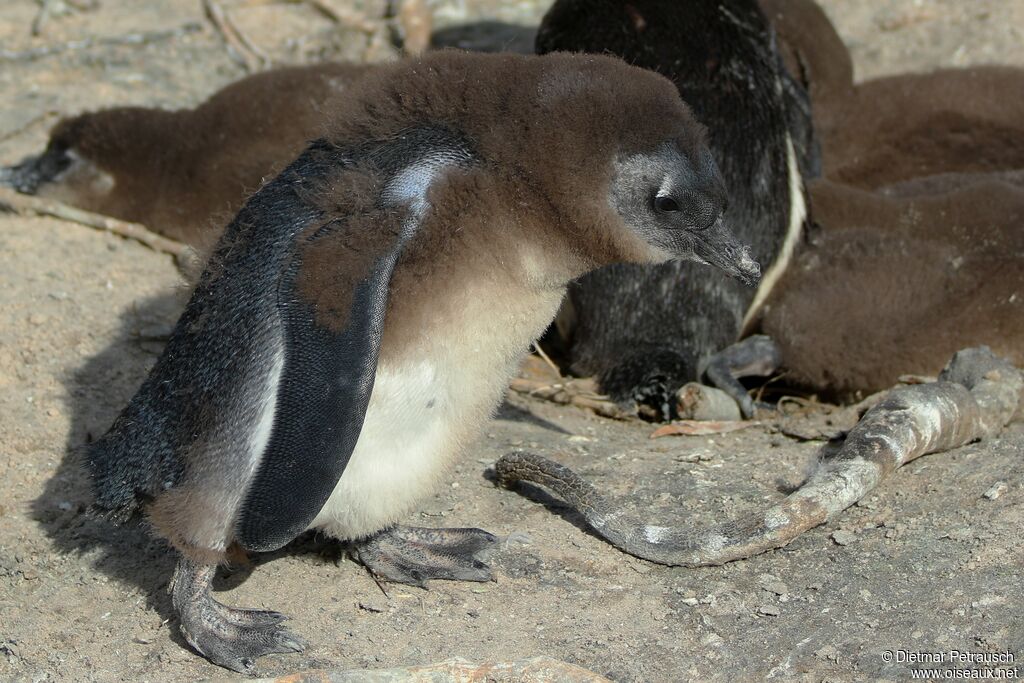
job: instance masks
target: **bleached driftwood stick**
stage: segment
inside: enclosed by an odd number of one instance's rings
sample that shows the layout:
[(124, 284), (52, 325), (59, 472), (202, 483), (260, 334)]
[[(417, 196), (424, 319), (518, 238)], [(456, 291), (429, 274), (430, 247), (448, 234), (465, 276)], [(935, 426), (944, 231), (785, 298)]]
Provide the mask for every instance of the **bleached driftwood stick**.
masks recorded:
[(499, 480), (504, 486), (522, 480), (546, 487), (572, 505), (601, 536), (626, 553), (657, 563), (674, 566), (718, 565), (784, 546), (805, 531), (830, 520), (878, 486), (895, 469), (923, 455), (944, 451), (996, 435), (1014, 415), (1021, 397), (1024, 380), (1019, 370), (984, 347), (963, 350), (955, 354), (937, 382), (896, 388), (866, 413), (850, 432), (837, 455), (823, 462), (800, 488), (762, 514), (739, 522), (730, 522), (702, 530), (679, 526), (656, 526), (628, 514), (621, 504), (604, 496), (571, 470), (540, 456), (521, 452), (509, 453), (495, 464)]
[(164, 237), (150, 231), (143, 224), (133, 223), (79, 209), (62, 203), (33, 196), (21, 194), (7, 188), (0, 187), (0, 207), (6, 207), (10, 210), (23, 215), (28, 214), (52, 217), (76, 223), (112, 233), (139, 242), (152, 249), (178, 257), (190, 248), (186, 245)]

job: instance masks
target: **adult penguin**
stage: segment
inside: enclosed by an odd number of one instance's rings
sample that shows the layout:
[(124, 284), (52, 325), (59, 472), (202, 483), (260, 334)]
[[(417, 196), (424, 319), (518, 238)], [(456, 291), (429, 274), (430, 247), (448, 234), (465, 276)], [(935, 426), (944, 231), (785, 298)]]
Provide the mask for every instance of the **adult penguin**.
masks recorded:
[(770, 23), (754, 0), (683, 2), (667, 0), (557, 0), (544, 18), (537, 36), (537, 52), (571, 51), (613, 54), (671, 79), (709, 132), (710, 145), (731, 196), (725, 220), (767, 269), (756, 293), (696, 264), (616, 265), (591, 274), (573, 286), (558, 321), (558, 337), (567, 346), (573, 372), (598, 376), (602, 389), (619, 402), (639, 401), (654, 418), (670, 418), (676, 388), (699, 377), (709, 364), (721, 375), (740, 371), (740, 363), (714, 358), (715, 353), (736, 341), (745, 321), (763, 302), (801, 240), (807, 215), (802, 174), (816, 174), (818, 163), (807, 95), (784, 67)]

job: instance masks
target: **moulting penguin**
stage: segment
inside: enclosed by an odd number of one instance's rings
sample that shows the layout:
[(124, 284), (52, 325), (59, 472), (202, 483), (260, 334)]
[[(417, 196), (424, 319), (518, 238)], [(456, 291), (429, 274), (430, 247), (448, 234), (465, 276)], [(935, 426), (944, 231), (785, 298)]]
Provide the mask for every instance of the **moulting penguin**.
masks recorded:
[(491, 571), (478, 557), (496, 538), (479, 529), (434, 530), (395, 526), (434, 486), (451, 461), (484, 426), (526, 350), (552, 320), (570, 280), (612, 262), (658, 263), (677, 258), (705, 260), (748, 282), (756, 282), (758, 266), (724, 226), (725, 189), (699, 125), (667, 79), (609, 57), (557, 55), (538, 57), (439, 53), (381, 69), (330, 108), (327, 133), (249, 199), (223, 233), (165, 349), (140, 389), (109, 431), (85, 453), (99, 508), (120, 519), (139, 508), (181, 555), (172, 583), (172, 601), (187, 641), (213, 663), (246, 672), (263, 653), (302, 650), (303, 641), (282, 627), (280, 613), (224, 607), (209, 595), (214, 569), (232, 545), (256, 552), (279, 548), (308, 528), (354, 542), (361, 562), (386, 579), (415, 583), (436, 578), (486, 580)]
[[(537, 52), (569, 51), (613, 54), (669, 77), (709, 131), (710, 145), (731, 196), (724, 219), (767, 269), (760, 289), (756, 291), (694, 264), (618, 265), (590, 274), (571, 288), (568, 304), (559, 319), (559, 333), (567, 345), (572, 369), (582, 375), (598, 374), (601, 387), (617, 401), (637, 400), (659, 419), (670, 418), (676, 388), (700, 376), (706, 364), (722, 364), (712, 355), (736, 341), (748, 312), (758, 307), (799, 243), (806, 217), (802, 173), (815, 173), (818, 163), (806, 93), (784, 68), (771, 26), (754, 0), (684, 3), (673, 0), (557, 0), (545, 16), (537, 35)], [(734, 368), (721, 367), (718, 374), (729, 375)]]

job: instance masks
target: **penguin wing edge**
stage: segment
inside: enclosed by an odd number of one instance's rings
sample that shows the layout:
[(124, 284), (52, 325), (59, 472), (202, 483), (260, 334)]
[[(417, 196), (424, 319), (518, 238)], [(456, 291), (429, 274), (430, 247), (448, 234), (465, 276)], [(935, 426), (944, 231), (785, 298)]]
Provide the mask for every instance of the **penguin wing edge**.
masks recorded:
[[(376, 209), (363, 216), (338, 216), (313, 234), (300, 248), (292, 277), (283, 279), (278, 304), (284, 324), (285, 360), (277, 396), (275, 417), (270, 441), (247, 494), (236, 527), (236, 539), (248, 550), (263, 551), (278, 549), (306, 530), (326, 503), (342, 475), (359, 438), (373, 386), (391, 277), (403, 248), (414, 235), (429, 208), (427, 194), (433, 184), (453, 168), (469, 166), (474, 159), (467, 143), (459, 135), (434, 128), (413, 131), (363, 151), (370, 167), (381, 173), (380, 193), (372, 199)], [(352, 260), (351, 253), (363, 254)]]

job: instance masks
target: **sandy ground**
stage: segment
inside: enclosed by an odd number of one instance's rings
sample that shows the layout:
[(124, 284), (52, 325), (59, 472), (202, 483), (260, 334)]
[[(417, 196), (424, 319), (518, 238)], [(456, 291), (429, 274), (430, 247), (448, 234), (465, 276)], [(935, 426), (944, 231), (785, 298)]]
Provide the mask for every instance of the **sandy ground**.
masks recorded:
[[(430, 526), (480, 526), (501, 535), (517, 534), (495, 559), (498, 581), (492, 584), (435, 583), (428, 591), (392, 586), (385, 593), (333, 544), (305, 538), (280, 552), (257, 558), (257, 570), (226, 573), (216, 585), (226, 603), (285, 611), (313, 645), (305, 654), (261, 659), (265, 676), (318, 667), (337, 669), (423, 664), (458, 656), (472, 660), (509, 659), (545, 654), (586, 667), (617, 681), (742, 680), (903, 680), (911, 676), (908, 664), (885, 662), (884, 652), (1009, 652), (1024, 660), (1024, 606), (1020, 576), (1024, 499), (1024, 425), (1017, 423), (995, 441), (915, 461), (832, 525), (816, 529), (785, 549), (718, 568), (668, 569), (622, 555), (582, 529), (579, 519), (539, 494), (532, 499), (496, 488), (483, 474), (488, 464), (512, 447), (525, 446), (553, 455), (660, 521), (687, 520), (698, 525), (761, 508), (796, 485), (821, 447), (756, 428), (721, 436), (649, 440), (650, 426), (602, 419), (579, 410), (512, 396), (483, 440), (473, 446), (444, 488), (409, 523)], [(165, 591), (173, 560), (164, 546), (136, 526), (118, 530), (87, 516), (88, 489), (68, 450), (102, 433), (147, 373), (161, 347), (147, 338), (169, 329), (183, 301), (180, 277), (171, 258), (99, 232), (55, 220), (0, 215), (0, 668), (0, 680), (190, 681), (226, 675), (182, 646)], [(30, 0), (5, 0), (0, 17), (0, 160), (9, 163), (41, 147), (56, 116), (112, 104), (184, 106), (244, 73), (205, 20), (198, 0), (101, 0), (99, 9), (53, 16), (37, 38), (29, 34), (38, 5)], [(862, 2), (830, 0), (824, 3), (854, 51), (859, 77), (987, 62), (1024, 64), (1023, 0), (901, 0)], [(389, 58), (393, 54), (375, 17), (368, 30), (340, 27), (303, 4), (254, 4), (232, 11), (236, 20), (275, 61)], [(545, 3), (435, 0), (438, 27), (489, 18), (524, 24), (537, 21)], [(64, 46), (56, 54), (28, 58), (25, 51), (45, 46)], [(132, 33), (150, 33), (145, 44), (113, 44)], [(1000, 480), (1009, 486), (996, 500), (982, 495)]]

